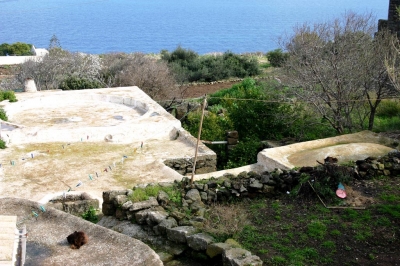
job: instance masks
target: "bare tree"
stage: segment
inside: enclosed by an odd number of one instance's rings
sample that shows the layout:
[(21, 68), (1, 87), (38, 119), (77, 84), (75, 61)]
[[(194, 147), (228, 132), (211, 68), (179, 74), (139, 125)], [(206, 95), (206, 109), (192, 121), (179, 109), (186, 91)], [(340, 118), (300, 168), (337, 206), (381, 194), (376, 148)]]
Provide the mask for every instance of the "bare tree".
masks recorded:
[[(285, 67), (296, 86), (302, 89), (297, 90), (298, 97), (309, 102), (332, 127), (340, 134), (345, 132), (365, 128), (365, 119), (368, 119), (368, 128), (372, 130), (376, 109), (381, 100), (391, 94), (392, 92), (384, 62), (385, 54), (390, 53), (392, 46), (388, 45), (392, 37), (389, 33), (379, 34), (374, 40), (375, 20), (371, 14), (360, 15), (349, 13), (340, 18), (330, 22), (320, 23), (311, 26), (307, 24), (295, 28), (293, 36), (284, 44), (290, 56), (286, 61)], [(367, 101), (369, 108), (364, 108)]]
[(173, 75), (170, 71), (166, 62), (141, 53), (135, 53), (133, 54), (108, 54), (103, 59), (103, 72), (104, 78), (110, 86), (137, 86), (145, 92), (151, 97), (158, 100), (170, 99), (175, 96), (179, 95), (179, 87), (177, 86)]
[(80, 53), (71, 53), (60, 48), (54, 48), (50, 50), (49, 54), (44, 57), (42, 61), (27, 61), (21, 65), (21, 70), (17, 77), (22, 84), (26, 78), (32, 78), (34, 79), (39, 90), (59, 89), (61, 82), (67, 78), (72, 76), (97, 82), (102, 84), (100, 73), (101, 67), (101, 61), (99, 57), (100, 56)]

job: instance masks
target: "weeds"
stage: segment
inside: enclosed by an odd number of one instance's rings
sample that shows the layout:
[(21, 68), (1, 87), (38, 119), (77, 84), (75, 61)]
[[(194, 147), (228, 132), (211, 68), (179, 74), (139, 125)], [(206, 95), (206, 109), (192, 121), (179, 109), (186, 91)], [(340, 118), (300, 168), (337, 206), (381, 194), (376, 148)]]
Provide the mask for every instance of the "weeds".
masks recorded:
[(182, 198), (181, 195), (181, 190), (176, 187), (162, 187), (158, 185), (149, 185), (144, 188), (135, 188), (129, 198), (132, 202), (138, 202), (142, 201), (147, 200), (151, 197), (157, 197), (159, 192), (163, 191), (167, 193), (171, 201), (178, 205), (181, 205)]
[(237, 236), (241, 232), (243, 228), (247, 228), (249, 235), (252, 231), (245, 226), (249, 225), (247, 212), (240, 207), (240, 205), (229, 205), (216, 204), (210, 211), (209, 216), (206, 222), (204, 227), (205, 231), (215, 236), (224, 235), (230, 237)]
[(93, 223), (97, 223), (99, 219), (98, 218), (97, 212), (96, 209), (95, 209), (91, 206), (90, 206), (88, 211), (87, 211), (81, 215), (82, 218)]
[(323, 239), (326, 233), (327, 229), (325, 224), (324, 224), (320, 221), (313, 221), (308, 225), (308, 229), (307, 233), (310, 237), (318, 239)]

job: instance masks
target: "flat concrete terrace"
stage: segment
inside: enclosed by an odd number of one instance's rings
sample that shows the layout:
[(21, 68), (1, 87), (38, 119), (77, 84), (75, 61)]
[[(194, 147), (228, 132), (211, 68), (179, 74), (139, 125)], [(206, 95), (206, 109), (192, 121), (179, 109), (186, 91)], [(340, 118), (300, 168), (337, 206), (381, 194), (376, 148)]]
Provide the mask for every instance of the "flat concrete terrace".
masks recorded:
[(277, 168), (286, 170), (304, 166), (316, 166), (318, 161), (323, 163), (325, 158), (329, 156), (337, 158), (339, 163), (342, 163), (364, 159), (371, 156), (376, 157), (385, 155), (394, 149), (389, 146), (393, 143), (393, 140), (369, 131), (364, 131), (357, 133), (344, 135), (335, 137), (303, 142), (285, 146), (265, 149), (257, 154), (257, 164), (247, 165), (242, 167), (203, 174), (196, 175), (195, 180), (207, 179), (211, 177), (219, 177), (225, 174), (232, 174), (237, 175), (242, 172), (254, 171), (260, 173), (264, 171), (272, 171)]
[(344, 162), (355, 161), (361, 159), (365, 159), (370, 156), (376, 157), (385, 155), (394, 148), (389, 147), (391, 140), (383, 137), (378, 134), (368, 131), (363, 131), (358, 133), (344, 135), (335, 137), (304, 142), (276, 148), (266, 149), (258, 154), (258, 163), (266, 170), (270, 171), (276, 168), (285, 169), (291, 169), (295, 167), (310, 166), (316, 166), (318, 162), (323, 162), (325, 158), (329, 156), (337, 158), (339, 163)]
[(9, 119), (9, 123), (5, 127), (6, 135), (2, 134), (2, 138), (8, 142), (18, 144), (24, 143), (53, 142), (75, 142), (84, 139), (90, 141), (103, 141), (107, 138), (117, 143), (129, 143), (146, 139), (171, 139), (181, 126), (180, 122), (172, 116), (137, 87), (123, 87), (125, 88), (102, 89), (71, 91), (46, 91), (31, 93), (17, 93), (18, 103), (2, 103)]
[[(182, 129), (180, 122), (172, 116), (137, 87), (103, 89), (76, 91), (51, 91), (32, 93), (17, 93), (18, 102), (3, 104), (11, 123), (3, 123), (1, 133), (9, 148), (0, 151), (0, 197), (16, 197), (38, 201), (50, 194), (59, 194), (70, 189), (74, 191), (84, 191), (101, 200), (103, 191), (131, 188), (137, 184), (180, 180), (182, 176), (163, 164), (165, 159), (192, 158), (195, 152), (195, 139)], [(216, 155), (202, 144), (198, 155)]]

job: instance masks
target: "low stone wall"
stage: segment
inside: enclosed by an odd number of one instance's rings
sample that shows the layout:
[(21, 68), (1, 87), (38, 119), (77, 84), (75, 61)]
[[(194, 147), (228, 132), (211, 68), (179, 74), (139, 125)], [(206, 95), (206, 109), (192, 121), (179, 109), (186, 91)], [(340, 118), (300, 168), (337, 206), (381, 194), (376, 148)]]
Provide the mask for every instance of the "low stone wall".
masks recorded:
[[(205, 253), (208, 257), (212, 259), (220, 255), (222, 258), (222, 265), (235, 265), (239, 266), (250, 265), (258, 266), (263, 264), (260, 258), (241, 248), (239, 244), (232, 240), (221, 243), (216, 243), (212, 236), (199, 231), (199, 225), (205, 221), (204, 215), (205, 211), (205, 206), (197, 189), (189, 189), (184, 197), (183, 202), (187, 209), (189, 202), (191, 210), (197, 212), (196, 216), (189, 220), (183, 212), (179, 210), (171, 211), (167, 206), (170, 201), (168, 194), (161, 190), (157, 197), (150, 197), (149, 200), (138, 202), (132, 202), (129, 197), (133, 190), (111, 191), (103, 192), (103, 215), (113, 216), (120, 220), (125, 220), (134, 221), (134, 224), (128, 225), (124, 228), (121, 226), (108, 226), (110, 223), (106, 216), (98, 224), (127, 234), (146, 242), (152, 242), (149, 238), (153, 239), (153, 244), (162, 244), (165, 250), (171, 253), (170, 255), (180, 255), (189, 249), (193, 252)], [(164, 241), (159, 239), (154, 241), (154, 235), (159, 236), (165, 239)], [(135, 224), (141, 225), (141, 229), (135, 229)], [(166, 186), (173, 186), (173, 184), (160, 184)]]
[[(193, 167), (193, 159), (195, 158), (178, 158), (174, 159), (169, 159), (164, 161), (164, 164), (169, 167), (173, 169), (182, 175), (187, 175), (192, 173)], [(196, 174), (203, 174), (216, 171), (216, 155), (201, 155), (197, 157), (197, 159), (195, 173)]]
[[(164, 236), (170, 243), (187, 245), (180, 251), (190, 248), (196, 251), (203, 251), (211, 258), (219, 254), (223, 257), (224, 265), (262, 265), (259, 258), (240, 248), (232, 256), (230, 252), (236, 248), (225, 243), (215, 243), (212, 237), (199, 231), (206, 220), (204, 216), (207, 210), (207, 205), (216, 202), (228, 202), (234, 198), (254, 197), (263, 195), (267, 197), (289, 192), (298, 185), (303, 174), (309, 175), (316, 182), (321, 178), (331, 177), (333, 189), (336, 189), (338, 183), (335, 176), (346, 176), (350, 179), (369, 179), (383, 175), (395, 178), (400, 176), (400, 152), (396, 150), (379, 158), (369, 157), (363, 160), (359, 160), (352, 164), (338, 166), (336, 158), (326, 158), (324, 164), (316, 167), (303, 167), (297, 170), (284, 170), (276, 169), (271, 172), (265, 171), (261, 173), (253, 172), (243, 172), (237, 175), (226, 174), (221, 177), (195, 181), (191, 187), (189, 177), (184, 177), (181, 182), (157, 184), (162, 187), (168, 187), (173, 186), (182, 192), (182, 207), (169, 207), (171, 200), (167, 193), (161, 189), (157, 196), (142, 202), (131, 202), (130, 197), (134, 190), (110, 191), (103, 192), (103, 215), (112, 216), (119, 220), (131, 221), (142, 226), (153, 235)], [(242, 260), (236, 264), (233, 259), (238, 253), (243, 254)], [(191, 213), (189, 217), (186, 212)]]
[[(203, 174), (216, 171), (217, 157), (215, 153), (205, 145), (201, 141), (199, 144), (199, 150), (197, 159), (196, 166), (195, 174)], [(194, 153), (192, 158), (177, 158), (165, 160), (164, 163), (167, 166), (173, 169), (182, 175), (191, 174), (193, 169)], [(178, 139), (188, 144), (188, 145), (196, 147), (197, 143), (197, 139), (195, 138), (188, 132), (186, 130), (180, 129), (178, 132)]]
[(52, 198), (47, 204), (47, 206), (78, 216), (79, 216), (88, 211), (92, 206), (95, 210), (99, 208), (99, 200), (92, 198), (88, 193), (82, 192), (84, 193), (67, 193), (64, 195), (60, 195)]

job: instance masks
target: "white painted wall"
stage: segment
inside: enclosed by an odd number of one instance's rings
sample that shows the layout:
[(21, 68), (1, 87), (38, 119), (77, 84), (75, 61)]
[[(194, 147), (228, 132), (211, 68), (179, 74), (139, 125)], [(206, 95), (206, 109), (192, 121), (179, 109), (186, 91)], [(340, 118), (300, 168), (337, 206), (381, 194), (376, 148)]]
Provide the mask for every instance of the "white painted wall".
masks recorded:
[(48, 52), (46, 49), (42, 48), (36, 48), (33, 46), (32, 45), (33, 54), (34, 52), (35, 56), (0, 56), (0, 65), (10, 65), (21, 64), (29, 60), (37, 61), (41, 61), (42, 60), (44, 56), (48, 54)]

